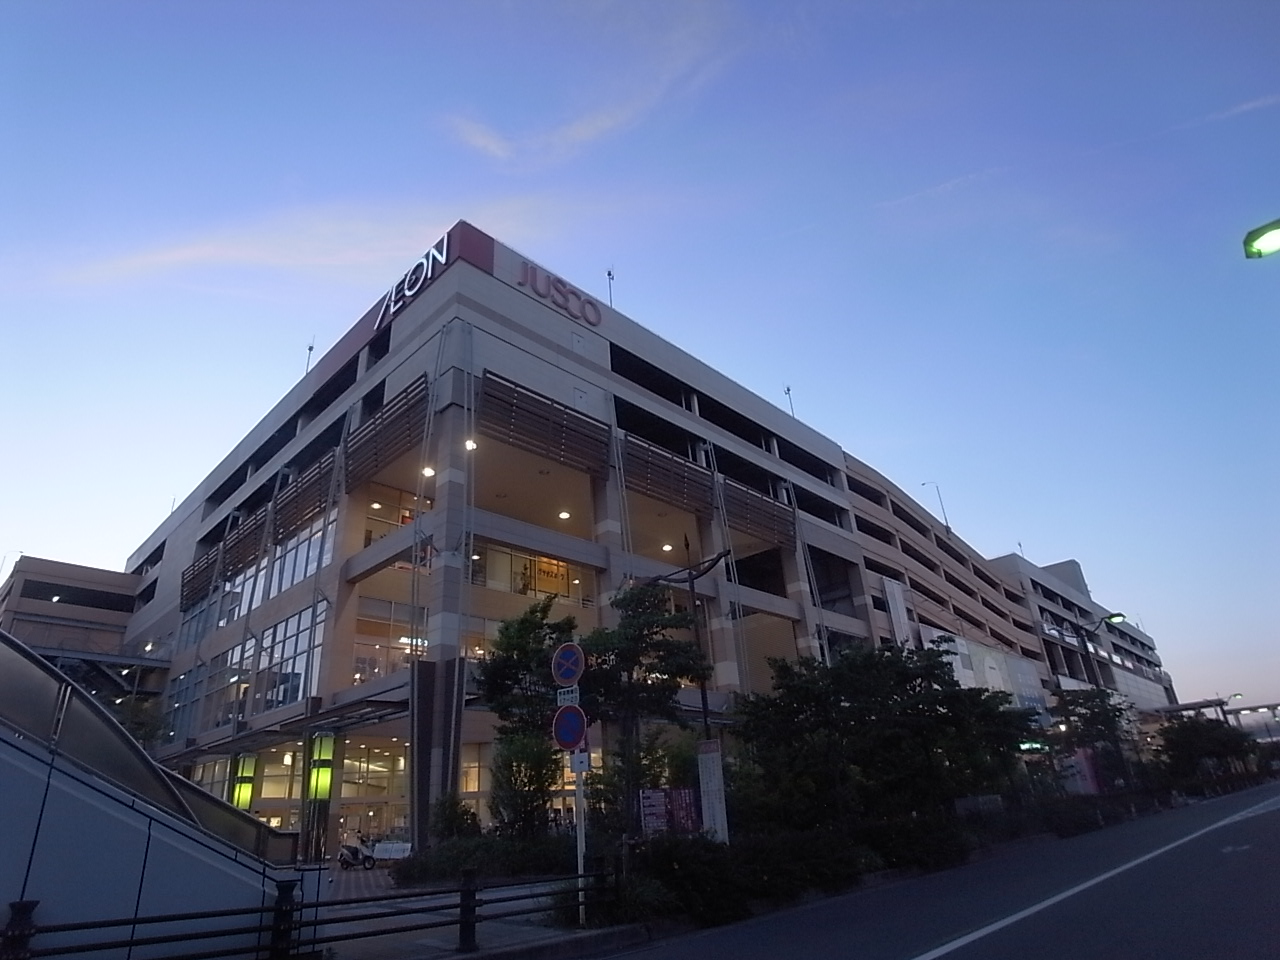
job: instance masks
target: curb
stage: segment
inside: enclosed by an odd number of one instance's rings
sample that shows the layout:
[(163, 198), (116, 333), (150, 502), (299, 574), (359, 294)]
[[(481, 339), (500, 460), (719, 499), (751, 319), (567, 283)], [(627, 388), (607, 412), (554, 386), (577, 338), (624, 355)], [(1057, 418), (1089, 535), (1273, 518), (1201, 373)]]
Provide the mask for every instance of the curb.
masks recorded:
[(646, 944), (671, 934), (651, 930), (647, 924), (638, 924), (626, 927), (610, 928), (570, 934), (558, 940), (479, 951), (469, 955), (477, 960), (575, 960)]

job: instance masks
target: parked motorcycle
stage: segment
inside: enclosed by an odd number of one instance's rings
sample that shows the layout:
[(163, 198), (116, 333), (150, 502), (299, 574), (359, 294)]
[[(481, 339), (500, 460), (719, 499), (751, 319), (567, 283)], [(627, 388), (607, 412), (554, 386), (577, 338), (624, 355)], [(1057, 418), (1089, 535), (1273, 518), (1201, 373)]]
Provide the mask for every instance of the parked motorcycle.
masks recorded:
[(376, 865), (376, 860), (373, 854), (373, 847), (369, 840), (361, 835), (357, 835), (357, 844), (341, 844), (337, 859), (340, 866), (343, 870), (348, 870), (357, 865), (362, 866), (366, 870), (372, 870)]

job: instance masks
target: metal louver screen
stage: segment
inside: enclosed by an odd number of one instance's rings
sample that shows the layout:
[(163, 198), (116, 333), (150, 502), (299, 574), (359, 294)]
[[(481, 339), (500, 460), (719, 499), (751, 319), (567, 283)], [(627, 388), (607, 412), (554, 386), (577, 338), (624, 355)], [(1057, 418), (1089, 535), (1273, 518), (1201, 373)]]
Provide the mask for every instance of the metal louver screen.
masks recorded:
[(204, 597), (208, 594), (213, 582), (219, 549), (215, 548), (195, 561), (184, 570), (181, 580), (180, 599), (180, 610), (185, 611), (196, 605)]
[(781, 546), (790, 548), (795, 546), (795, 522), (792, 509), (730, 479), (723, 478), (723, 492), (727, 523), (730, 527), (755, 538)]
[(510, 445), (601, 477), (608, 471), (609, 426), (568, 407), (486, 372), (483, 379), (479, 421), (480, 433)]
[(704, 517), (712, 515), (713, 486), (712, 473), (663, 449), (629, 435), (625, 439), (623, 465), (627, 488)]
[(268, 507), (264, 505), (230, 532), (225, 541), (221, 577), (226, 578), (231, 577), (253, 564), (262, 548), (263, 535), (268, 513)]
[(331, 451), (306, 470), (295, 480), (281, 490), (278, 496), (274, 519), (273, 542), (278, 543), (325, 511), (329, 499), (336, 459)]
[(345, 450), (345, 487), (347, 492), (371, 478), (409, 452), (420, 447), (428, 409), (429, 395), (427, 377), (423, 375), (415, 380), (385, 403), (370, 419), (352, 431), (347, 438)]

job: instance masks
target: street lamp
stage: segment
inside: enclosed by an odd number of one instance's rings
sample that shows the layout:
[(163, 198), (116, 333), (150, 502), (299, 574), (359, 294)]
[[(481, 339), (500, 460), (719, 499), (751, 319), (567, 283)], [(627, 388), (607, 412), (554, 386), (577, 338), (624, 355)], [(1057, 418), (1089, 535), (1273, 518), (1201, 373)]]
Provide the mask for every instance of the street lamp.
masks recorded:
[(1091, 646), (1098, 646), (1093, 641), (1097, 640), (1097, 630), (1104, 622), (1113, 624), (1125, 622), (1127, 618), (1125, 614), (1117, 612), (1102, 616), (1098, 620), (1080, 626), (1083, 633), (1083, 661), (1087, 678), (1096, 686), (1103, 686), (1100, 673), (1094, 661)]
[(1266, 256), (1280, 251), (1280, 218), (1248, 232), (1243, 241), (1246, 258), (1252, 259)]
[[(699, 625), (695, 581), (708, 574), (723, 560), (730, 556), (731, 550), (723, 550), (712, 558), (695, 564), (691, 560), (691, 550), (687, 534), (683, 540), (688, 563), (686, 567), (669, 574), (654, 576), (645, 581), (645, 585), (658, 583), (672, 585), (682, 580), (687, 587), (695, 646), (702, 649)], [(709, 717), (709, 705), (706, 677), (699, 680), (702, 721), (704, 739), (711, 739)], [(708, 663), (713, 659), (708, 655)]]

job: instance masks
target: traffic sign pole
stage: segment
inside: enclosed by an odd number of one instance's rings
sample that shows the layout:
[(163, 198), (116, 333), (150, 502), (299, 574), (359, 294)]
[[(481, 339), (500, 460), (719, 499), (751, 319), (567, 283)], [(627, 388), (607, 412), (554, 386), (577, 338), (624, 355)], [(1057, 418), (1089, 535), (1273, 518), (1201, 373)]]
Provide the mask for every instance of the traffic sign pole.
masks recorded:
[(587, 818), (585, 795), (585, 772), (575, 758), (575, 751), (585, 749), (587, 720), (579, 704), (578, 681), (585, 670), (586, 662), (585, 653), (579, 643), (567, 642), (556, 648), (552, 655), (551, 666), (553, 680), (560, 688), (557, 692), (558, 709), (553, 719), (552, 732), (556, 743), (568, 752), (571, 767), (575, 776), (575, 803), (579, 920), (580, 926), (586, 927), (585, 892), (585, 845)]

